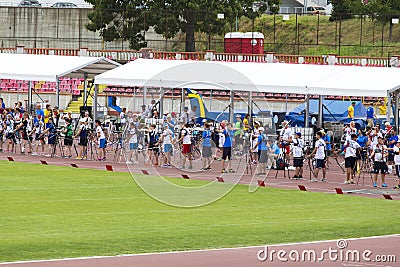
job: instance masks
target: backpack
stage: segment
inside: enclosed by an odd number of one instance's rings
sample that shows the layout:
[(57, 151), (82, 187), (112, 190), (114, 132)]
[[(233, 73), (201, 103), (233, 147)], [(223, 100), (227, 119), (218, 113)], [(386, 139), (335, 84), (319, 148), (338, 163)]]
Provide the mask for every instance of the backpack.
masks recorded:
[(280, 158), (277, 158), (276, 162), (276, 166), (277, 170), (285, 170), (286, 165), (283, 158), (282, 157), (278, 157)]

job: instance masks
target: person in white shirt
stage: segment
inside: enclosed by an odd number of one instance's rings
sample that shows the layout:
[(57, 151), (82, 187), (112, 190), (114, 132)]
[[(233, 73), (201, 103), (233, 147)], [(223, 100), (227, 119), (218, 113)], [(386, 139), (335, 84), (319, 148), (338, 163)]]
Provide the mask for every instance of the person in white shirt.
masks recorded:
[(106, 140), (105, 136), (100, 120), (96, 120), (95, 122), (96, 130), (96, 134), (98, 139), (99, 157), (97, 160), (100, 161), (105, 161), (106, 159)]
[(321, 181), (325, 182), (326, 180), (326, 164), (325, 159), (326, 161), (325, 151), (326, 145), (323, 139), (322, 138), (322, 133), (317, 131), (316, 135), (317, 141), (315, 142), (315, 146), (313, 151), (310, 156), (315, 155), (316, 163), (313, 181), (317, 181), (318, 176), (319, 172), (319, 169), (322, 169), (322, 177)]
[(348, 140), (345, 144), (345, 166), (347, 170), (347, 174), (345, 184), (354, 184), (354, 176), (357, 159), (357, 150), (361, 150), (361, 146), (356, 142), (357, 138), (357, 134), (352, 134), (351, 136), (351, 140)]
[(185, 127), (185, 126), (184, 122), (180, 122), (180, 126), (181, 128), (179, 136), (178, 143), (181, 143), (182, 145), (182, 152), (183, 156), (181, 165), (181, 169), (185, 169), (185, 164), (187, 158), (189, 162), (189, 166), (188, 169), (193, 169), (192, 162), (191, 143), (191, 138), (189, 129)]
[(378, 137), (378, 144), (375, 145), (372, 150), (371, 157), (373, 160), (373, 165), (374, 179), (373, 186), (377, 188), (377, 181), (378, 173), (381, 172), (382, 186), (384, 188), (388, 186), (385, 182), (385, 177), (387, 169), (386, 161), (385, 159), (386, 155), (385, 150), (388, 150), (386, 146), (385, 147), (383, 139), (382, 137)]
[(189, 124), (189, 118), (188, 107), (184, 107), (184, 108), (181, 114), (180, 118), (180, 122), (182, 122), (186, 125), (187, 124)]
[(290, 126), (288, 121), (284, 120), (282, 123), (282, 127), (280, 135), (280, 147), (285, 150), (286, 155), (289, 155), (290, 153), (290, 144), (292, 140), (292, 134), (293, 136), (292, 130)]
[(395, 167), (397, 176), (399, 181), (399, 185), (397, 185), (393, 188), (396, 189), (400, 189), (400, 142), (397, 142), (395, 146), (393, 148), (394, 156), (395, 154), (394, 159)]
[(122, 108), (122, 110), (119, 115), (120, 119), (121, 126), (124, 127), (126, 123), (126, 108)]
[(302, 179), (303, 177), (303, 163), (304, 157), (303, 159), (304, 153), (303, 151), (304, 147), (304, 141), (301, 137), (301, 133), (297, 131), (294, 135), (294, 138), (292, 138), (293, 148), (293, 165), (296, 169), (295, 168), (295, 173), (293, 177), (295, 179)]
[(171, 163), (171, 155), (173, 147), (172, 144), (173, 139), (172, 135), (172, 131), (170, 130), (168, 125), (164, 125), (164, 129), (162, 134), (160, 142), (161, 141), (163, 145), (164, 159), (164, 164), (160, 167), (169, 167), (171, 166), (170, 161)]
[(131, 153), (130, 154), (129, 161), (128, 159), (127, 164), (138, 163), (138, 136), (136, 124), (133, 122), (132, 121), (129, 125), (129, 131), (128, 129), (129, 135), (129, 148)]
[(193, 125), (195, 124), (196, 114), (197, 110), (197, 106), (193, 106), (189, 112), (188, 113), (188, 124)]

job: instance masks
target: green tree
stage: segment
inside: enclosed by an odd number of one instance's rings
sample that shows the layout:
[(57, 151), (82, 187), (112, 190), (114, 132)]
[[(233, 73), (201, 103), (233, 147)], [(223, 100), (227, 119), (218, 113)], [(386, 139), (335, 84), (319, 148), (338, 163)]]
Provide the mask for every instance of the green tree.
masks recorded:
[[(118, 39), (129, 40), (131, 49), (136, 49), (146, 46), (144, 38), (144, 31), (148, 30), (150, 26), (154, 26), (156, 32), (164, 35), (165, 38), (171, 38), (181, 31), (185, 33), (185, 50), (189, 52), (195, 52), (195, 40), (194, 35), (196, 31), (207, 33), (210, 39), (212, 34), (220, 34), (224, 32), (226, 23), (234, 23), (236, 17), (244, 16), (260, 16), (260, 11), (254, 12), (252, 9), (253, 0), (146, 0), (122, 0), (118, 1), (112, 0), (88, 0), (93, 6), (93, 11), (89, 13), (90, 24), (86, 27), (92, 31), (99, 31), (105, 41), (110, 41)], [(224, 14), (225, 18), (220, 20), (217, 16), (220, 13)]]

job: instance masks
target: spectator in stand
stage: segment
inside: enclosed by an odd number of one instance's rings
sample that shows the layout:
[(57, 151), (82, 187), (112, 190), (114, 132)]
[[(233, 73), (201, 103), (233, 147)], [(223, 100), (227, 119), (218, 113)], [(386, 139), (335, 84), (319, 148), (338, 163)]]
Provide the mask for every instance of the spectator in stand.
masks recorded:
[(367, 122), (368, 126), (373, 127), (374, 125), (374, 119), (378, 118), (377, 117), (375, 113), (375, 111), (373, 107), (373, 103), (371, 102), (369, 106), (366, 111), (367, 111)]
[(386, 115), (387, 111), (387, 107), (384, 101), (382, 101), (384, 100), (380, 101), (379, 106), (378, 104), (379, 115)]
[(354, 107), (356, 103), (354, 102), (352, 102), (350, 106), (349, 106), (347, 110), (348, 112), (348, 118), (353, 119), (354, 119)]

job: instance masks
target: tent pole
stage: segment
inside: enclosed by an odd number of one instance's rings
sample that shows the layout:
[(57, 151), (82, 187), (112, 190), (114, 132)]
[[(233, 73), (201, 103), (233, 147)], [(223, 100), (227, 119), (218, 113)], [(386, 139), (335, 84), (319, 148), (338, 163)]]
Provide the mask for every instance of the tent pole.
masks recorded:
[(235, 93), (232, 89), (230, 92), (230, 101), (229, 108), (230, 106), (229, 111), (229, 120), (232, 124), (234, 121), (234, 95)]
[(181, 90), (181, 101), (180, 110), (180, 114), (181, 116), (185, 105), (185, 90), (183, 87)]
[(305, 127), (309, 127), (309, 94), (306, 94), (305, 109)]
[(60, 107), (60, 80), (57, 76), (56, 85), (56, 105), (59, 109)]
[(249, 126), (253, 125), (252, 124), (252, 109), (253, 111), (252, 104), (253, 102), (252, 97), (252, 93), (250, 90), (248, 93), (248, 114), (250, 114)]
[(87, 104), (87, 74), (84, 74), (84, 89), (83, 102), (83, 106), (85, 106), (86, 108)]
[(32, 81), (29, 81), (28, 86), (28, 105), (26, 110), (28, 111), (28, 114), (31, 114), (32, 110)]
[(319, 98), (318, 116), (318, 127), (322, 128), (323, 126), (323, 104), (324, 96), (320, 95)]
[(391, 105), (392, 98), (389, 92), (387, 94), (387, 104), (386, 115), (386, 119), (389, 123), (390, 121), (391, 111), (392, 105), (392, 103)]
[(141, 105), (146, 105), (146, 109), (147, 107), (147, 87), (143, 87), (143, 104)]
[(98, 84), (95, 84), (94, 93), (93, 110), (93, 116), (94, 120), (96, 120), (98, 116), (97, 103), (98, 105)]
[(160, 102), (159, 107), (160, 111), (159, 118), (163, 118), (162, 117), (164, 113), (164, 89), (161, 85), (160, 90)]

